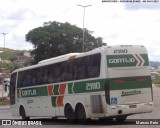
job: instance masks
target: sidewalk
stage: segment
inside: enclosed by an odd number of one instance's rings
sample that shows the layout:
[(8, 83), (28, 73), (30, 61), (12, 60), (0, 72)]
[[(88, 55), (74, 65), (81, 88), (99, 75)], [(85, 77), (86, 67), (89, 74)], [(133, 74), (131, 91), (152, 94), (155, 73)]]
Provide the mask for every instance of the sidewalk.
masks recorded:
[(10, 105), (3, 105), (5, 106), (0, 106), (0, 110), (3, 110), (10, 109)]

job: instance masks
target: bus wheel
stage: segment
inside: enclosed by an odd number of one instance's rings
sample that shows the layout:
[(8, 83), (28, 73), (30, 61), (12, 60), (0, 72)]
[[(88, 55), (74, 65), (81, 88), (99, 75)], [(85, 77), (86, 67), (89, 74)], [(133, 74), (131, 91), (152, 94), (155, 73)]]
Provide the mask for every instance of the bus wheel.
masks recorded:
[(115, 117), (117, 121), (118, 121), (122, 122), (126, 120), (127, 116), (125, 115), (121, 116), (119, 116)]
[(71, 106), (72, 105), (67, 104), (69, 105), (66, 105), (65, 110), (65, 116), (67, 119), (69, 123), (73, 123), (74, 121), (74, 111)]
[(59, 118), (57, 117), (52, 117), (51, 119), (55, 120)]
[(77, 118), (80, 123), (86, 123), (87, 122), (85, 109), (84, 109), (83, 105), (79, 104), (76, 108), (76, 116)]
[(21, 106), (20, 109), (20, 116), (21, 116), (23, 120), (28, 120), (29, 118), (28, 116), (27, 118), (24, 107)]
[(99, 118), (99, 121), (104, 122), (111, 122), (113, 119), (113, 117), (106, 117), (104, 118)]

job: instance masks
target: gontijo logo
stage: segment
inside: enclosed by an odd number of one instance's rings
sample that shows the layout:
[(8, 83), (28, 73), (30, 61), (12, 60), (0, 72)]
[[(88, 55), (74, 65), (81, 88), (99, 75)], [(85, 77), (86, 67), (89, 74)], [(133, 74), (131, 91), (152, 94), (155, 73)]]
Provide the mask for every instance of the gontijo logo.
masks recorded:
[(125, 55), (108, 55), (107, 58), (108, 67), (123, 67), (127, 66), (125, 67), (132, 66), (141, 66), (148, 65), (148, 58), (147, 54), (139, 55), (141, 54), (129, 54)]
[(36, 89), (23, 89), (25, 90), (21, 89), (18, 89), (18, 94), (17, 92), (18, 97), (22, 97), (35, 96), (37, 95), (37, 93)]
[(137, 54), (133, 54), (133, 55), (137, 61), (136, 67), (137, 66), (143, 66), (145, 62), (145, 60), (140, 56), (142, 55)]
[(120, 58), (116, 59), (109, 59), (109, 63), (130, 63), (135, 62), (135, 58)]
[(36, 89), (32, 89), (34, 90), (22, 90), (21, 95), (22, 93), (22, 97), (32, 96), (36, 96)]

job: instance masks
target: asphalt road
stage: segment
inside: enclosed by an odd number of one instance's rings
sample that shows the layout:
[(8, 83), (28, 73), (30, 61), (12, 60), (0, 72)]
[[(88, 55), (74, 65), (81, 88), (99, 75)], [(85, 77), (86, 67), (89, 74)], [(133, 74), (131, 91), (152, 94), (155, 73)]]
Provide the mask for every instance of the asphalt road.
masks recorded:
[[(91, 128), (95, 127), (102, 128), (137, 128), (160, 128), (160, 95), (160, 88), (157, 87), (153, 85), (154, 106), (154, 111), (151, 113), (139, 114), (133, 115), (128, 117), (126, 121), (122, 123), (113, 120), (112, 122), (101, 122), (97, 120), (88, 121), (87, 124), (70, 124), (64, 119), (52, 120), (54, 119), (43, 119), (43, 123), (46, 124), (53, 124), (51, 125), (45, 125), (39, 126), (41, 125), (35, 126), (23, 126), (23, 127), (23, 128), (27, 127), (26, 128), (30, 127), (35, 128), (65, 128), (63, 127), (70, 128), (79, 128), (84, 127)], [(9, 106), (3, 106), (5, 107), (0, 107), (0, 119), (20, 119), (20, 117), (16, 117), (16, 118), (11, 116), (11, 114)], [(155, 125), (152, 124), (153, 125), (144, 124), (146, 125), (137, 125), (138, 121), (142, 121), (145, 123), (151, 123), (149, 122), (155, 123)], [(2, 126), (0, 126), (0, 127), (4, 128), (8, 128), (7, 124)], [(22, 127), (22, 126), (17, 126), (17, 125), (15, 126), (10, 126), (15, 128), (19, 127)], [(41, 119), (37, 119), (36, 121), (41, 121)], [(153, 120), (155, 119), (159, 119), (159, 120)], [(141, 120), (141, 119), (145, 119), (145, 120)], [(149, 120), (146, 120), (147, 118)], [(157, 122), (155, 121), (159, 121), (159, 122)], [(156, 125), (157, 123), (159, 124), (157, 125)], [(34, 119), (33, 117), (32, 119)]]

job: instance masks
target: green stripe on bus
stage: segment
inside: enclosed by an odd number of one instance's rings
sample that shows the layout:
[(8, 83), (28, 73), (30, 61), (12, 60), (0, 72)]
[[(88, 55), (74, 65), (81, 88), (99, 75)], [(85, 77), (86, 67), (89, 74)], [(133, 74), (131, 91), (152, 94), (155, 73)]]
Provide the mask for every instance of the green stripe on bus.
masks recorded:
[(138, 64), (139, 64), (138, 66), (149, 66), (148, 55), (146, 54), (134, 54), (136, 55), (132, 54), (128, 54), (126, 55), (108, 55), (106, 56), (107, 60), (107, 63), (108, 67), (127, 67), (136, 66)]
[(144, 66), (149, 66), (149, 62), (148, 55), (146, 54), (140, 54), (141, 56), (145, 61)]
[(55, 86), (54, 84), (53, 94), (55, 95), (59, 95), (59, 85), (57, 83)]
[(57, 107), (56, 100), (57, 102), (57, 96), (53, 96), (52, 98), (51, 96), (51, 102), (53, 107)]
[(18, 89), (18, 97), (29, 97), (42, 96), (48, 96), (48, 93), (47, 86), (42, 86), (44, 87), (38, 87), (28, 88), (22, 89)]
[(72, 88), (74, 83), (68, 83), (68, 92), (69, 94), (73, 93), (73, 92)]
[[(104, 91), (105, 89), (105, 85), (109, 85), (110, 90), (123, 90), (128, 89), (145, 88), (150, 88), (152, 84), (151, 83), (151, 77), (149, 76), (141, 76), (137, 77), (129, 77), (121, 78), (103, 79), (91, 80), (87, 81), (71, 83), (68, 83), (68, 94), (81, 93), (95, 92)], [(38, 87), (23, 89), (18, 89), (18, 96), (25, 97), (45, 96), (48, 96), (48, 93), (47, 86), (42, 86), (44, 87)], [(59, 94), (59, 89), (60, 85), (56, 84), (57, 85), (53, 85), (53, 94), (54, 96), (58, 96)]]
[(104, 87), (106, 80), (107, 79), (97, 79), (99, 80), (94, 80), (79, 82), (75, 82), (74, 85), (71, 83), (68, 84), (68, 92), (69, 94), (76, 93), (80, 93), (93, 92), (104, 91)]

